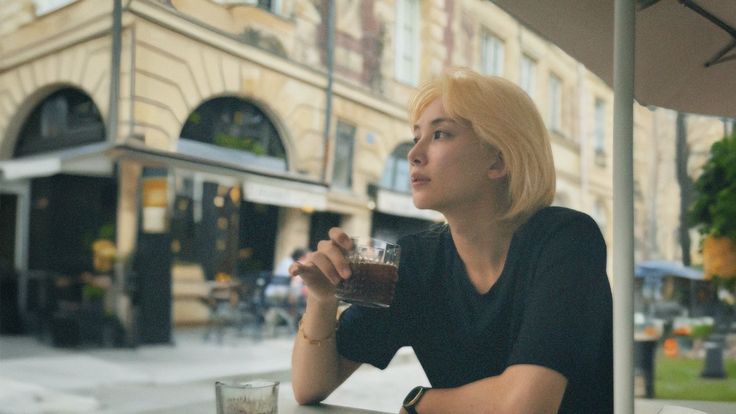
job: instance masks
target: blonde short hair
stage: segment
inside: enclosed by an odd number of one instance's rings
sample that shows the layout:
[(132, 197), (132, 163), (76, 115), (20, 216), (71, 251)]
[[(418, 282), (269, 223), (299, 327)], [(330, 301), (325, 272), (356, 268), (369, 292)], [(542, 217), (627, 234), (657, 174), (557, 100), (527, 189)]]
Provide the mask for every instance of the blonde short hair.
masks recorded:
[(409, 111), (411, 125), (415, 124), (426, 107), (438, 98), (442, 100), (445, 111), (454, 120), (468, 124), (482, 143), (500, 151), (508, 171), (508, 192), (510, 203), (502, 219), (525, 219), (538, 210), (551, 204), (555, 193), (556, 175), (548, 132), (539, 112), (530, 97), (519, 87), (504, 78), (493, 76), (485, 76), (466, 68), (449, 68), (441, 76), (422, 85), (410, 104)]

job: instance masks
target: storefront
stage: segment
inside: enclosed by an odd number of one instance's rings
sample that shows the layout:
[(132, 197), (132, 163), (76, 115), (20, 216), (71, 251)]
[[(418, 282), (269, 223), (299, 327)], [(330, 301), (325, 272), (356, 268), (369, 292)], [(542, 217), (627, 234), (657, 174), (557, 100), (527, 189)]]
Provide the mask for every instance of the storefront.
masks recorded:
[[(81, 339), (101, 340), (101, 329), (88, 330), (90, 324), (102, 325), (108, 305), (106, 294), (112, 283), (110, 259), (114, 248), (118, 184), (117, 173), (113, 163), (103, 155), (106, 140), (105, 127), (97, 106), (85, 92), (73, 87), (60, 87), (40, 99), (25, 118), (14, 146), (11, 160), (0, 162), (3, 219), (0, 227), (2, 256), (11, 269), (28, 269), (22, 272), (14, 271), (17, 310), (11, 323), (54, 343), (62, 345), (76, 345)], [(87, 319), (89, 324), (76, 323), (81, 319)], [(113, 337), (116, 326), (111, 326), (110, 331)]]
[[(210, 2), (127, 2), (119, 10), (114, 3), (80, 0), (48, 15), (31, 16), (5, 36), (10, 47), (0, 51), (0, 213), (0, 257), (14, 275), (6, 279), (17, 285), (18, 315), (12, 317), (27, 328), (41, 332), (80, 330), (94, 334), (94, 343), (121, 341), (129, 345), (170, 342), (173, 326), (207, 323), (209, 314), (203, 300), (212, 281), (272, 271), (276, 263), (299, 246), (314, 249), (332, 227), (340, 226), (353, 235), (370, 236), (372, 213), (377, 211), (378, 230), (407, 226), (404, 213), (367, 193), (368, 184), (379, 182), (384, 159), (406, 126), (403, 85), (395, 99), (357, 87), (339, 76), (328, 82), (333, 73), (320, 62), (321, 41), (310, 35), (326, 28), (308, 2), (293, 18), (276, 20), (266, 11), (247, 6), (227, 7)], [(285, 28), (282, 44), (305, 40), (305, 60), (294, 54), (277, 54), (264, 43), (252, 44), (241, 37), (242, 28), (258, 21)], [(84, 295), (95, 299), (96, 315), (59, 318), (58, 329), (48, 327), (62, 308), (72, 313), (84, 305)], [(87, 317), (97, 326), (109, 316), (117, 326), (102, 333), (79, 322)], [(81, 333), (67, 345), (85, 342)]]
[[(111, 145), (106, 142), (101, 118), (90, 98), (69, 87), (53, 92), (30, 113), (17, 141), (13, 159), (0, 162), (2, 177), (2, 211), (14, 217), (2, 220), (2, 256), (10, 268), (25, 269), (14, 279), (19, 305), (15, 323), (24, 326), (25, 330), (60, 346), (97, 345), (104, 341), (129, 344), (170, 342), (172, 325), (207, 323), (208, 310), (204, 304), (207, 282), (221, 278), (235, 278), (273, 270), (277, 256), (297, 245), (308, 246), (311, 229), (315, 238), (322, 227), (339, 224), (339, 215), (326, 213), (326, 187), (288, 172), (287, 155), (276, 127), (258, 106), (241, 98), (217, 98), (201, 105), (185, 123), (175, 152), (158, 150), (142, 145)], [(86, 310), (92, 298), (99, 313), (92, 318)], [(66, 107), (66, 116), (58, 116)]]

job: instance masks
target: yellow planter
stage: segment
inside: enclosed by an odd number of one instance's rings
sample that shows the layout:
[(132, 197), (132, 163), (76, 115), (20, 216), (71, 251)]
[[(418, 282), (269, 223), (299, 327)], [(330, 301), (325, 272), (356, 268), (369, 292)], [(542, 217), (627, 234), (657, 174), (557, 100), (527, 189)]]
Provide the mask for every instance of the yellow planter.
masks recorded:
[(736, 278), (736, 244), (732, 239), (725, 237), (716, 237), (709, 235), (703, 239), (703, 254), (704, 276), (705, 280), (710, 280), (714, 275), (723, 278)]

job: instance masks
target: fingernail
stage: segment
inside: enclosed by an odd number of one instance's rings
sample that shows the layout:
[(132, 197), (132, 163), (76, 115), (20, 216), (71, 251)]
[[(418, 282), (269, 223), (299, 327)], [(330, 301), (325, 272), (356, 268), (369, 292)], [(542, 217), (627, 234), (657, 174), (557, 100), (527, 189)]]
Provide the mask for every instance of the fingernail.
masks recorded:
[(348, 267), (342, 267), (340, 271), (340, 273), (344, 279), (350, 276), (351, 274), (350, 268)]

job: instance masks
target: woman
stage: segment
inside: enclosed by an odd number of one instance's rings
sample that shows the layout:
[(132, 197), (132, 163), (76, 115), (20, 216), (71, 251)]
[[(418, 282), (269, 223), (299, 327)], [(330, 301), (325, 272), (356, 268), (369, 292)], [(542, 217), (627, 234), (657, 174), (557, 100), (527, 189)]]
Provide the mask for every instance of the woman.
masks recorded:
[(606, 247), (597, 225), (588, 215), (568, 209), (550, 206), (555, 190), (555, 173), (547, 131), (531, 99), (512, 82), (458, 68), (421, 87), (410, 108), (415, 143), (408, 155), (413, 201), (418, 208), (438, 210), (446, 218), (447, 224), (400, 240), (402, 255), (395, 301), (387, 311), (352, 306), (340, 315), (338, 330), (334, 285), (351, 274), (344, 255), (352, 247), (349, 236), (337, 227), (331, 230), (327, 240), (301, 264), (292, 265), (291, 275), (301, 275), (309, 291), (304, 322), (296, 339), (292, 359), (292, 380), (296, 398), (302, 405), (323, 400), (364, 362), (384, 369), (400, 346), (412, 346), (433, 388), (412, 388), (402, 406), (401, 413), (612, 413), (612, 298), (606, 272)]

